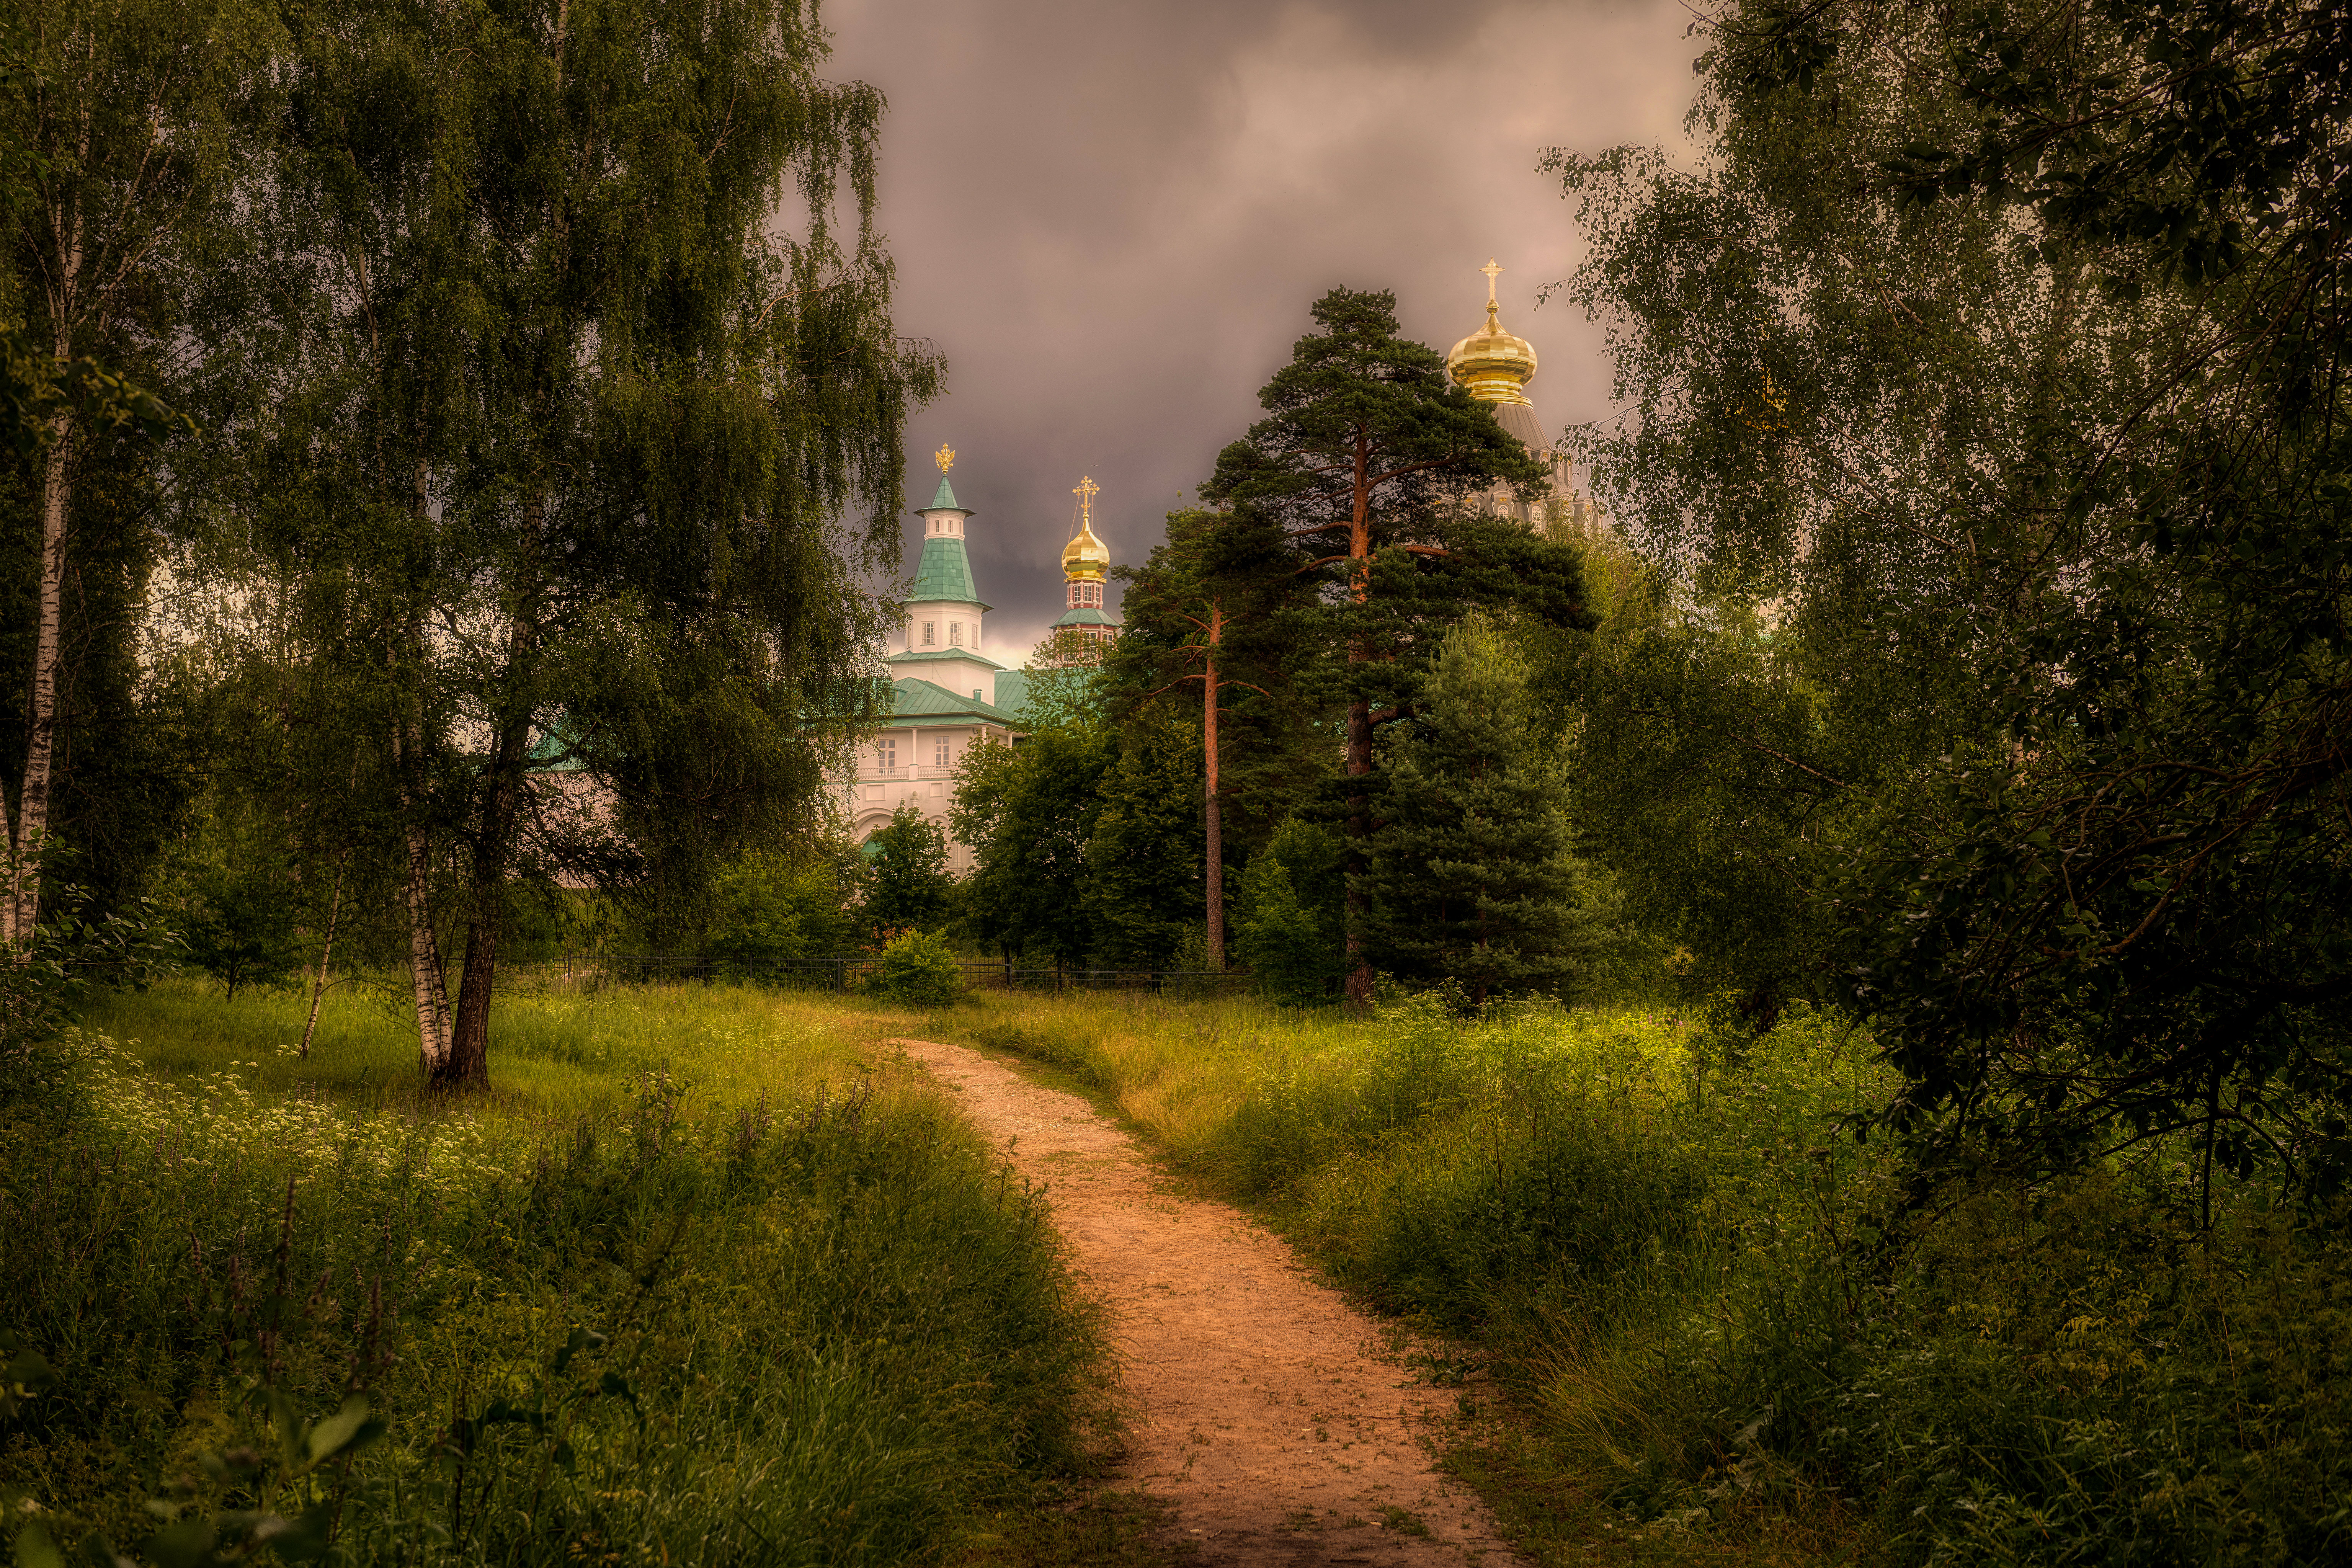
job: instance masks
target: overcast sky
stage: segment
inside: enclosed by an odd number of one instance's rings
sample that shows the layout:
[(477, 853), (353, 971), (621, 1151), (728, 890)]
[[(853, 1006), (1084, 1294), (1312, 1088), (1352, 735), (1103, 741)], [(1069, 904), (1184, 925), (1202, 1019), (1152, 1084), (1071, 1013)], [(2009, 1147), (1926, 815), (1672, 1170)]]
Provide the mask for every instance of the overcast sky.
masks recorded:
[(939, 478), (928, 454), (949, 442), (980, 590), (992, 605), (989, 651), (1014, 667), (1063, 606), (1058, 563), (1082, 475), (1097, 482), (1096, 527), (1119, 562), (1139, 561), (1161, 537), (1161, 518), (1209, 476), (1216, 452), (1256, 417), (1255, 393), (1307, 328), (1310, 302), (1332, 285), (1394, 290), (1403, 331), (1442, 351), (1482, 324), (1486, 259), (1500, 261), (1504, 323), (1537, 346), (1536, 412), (1548, 431), (1610, 412), (1599, 331), (1559, 300), (1537, 310), (1536, 291), (1574, 268), (1579, 241), (1556, 181), (1535, 171), (1542, 149), (1677, 142), (1694, 86), (1688, 7), (1672, 0), (827, 0), (835, 79), (870, 81), (888, 97), (880, 168), (881, 222), (898, 268), (898, 329), (935, 343), (948, 362), (947, 393), (911, 422), (906, 487), (910, 506), (928, 501)]

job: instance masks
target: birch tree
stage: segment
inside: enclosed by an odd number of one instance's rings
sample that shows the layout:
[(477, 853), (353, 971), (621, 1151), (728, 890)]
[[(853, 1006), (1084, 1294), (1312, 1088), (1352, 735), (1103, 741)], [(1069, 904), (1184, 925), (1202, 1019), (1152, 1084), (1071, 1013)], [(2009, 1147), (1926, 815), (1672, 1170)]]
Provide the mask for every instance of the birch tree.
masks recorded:
[[(374, 667), (389, 811), (400, 824), (414, 994), (425, 1073), (438, 1087), (485, 1083), (501, 920), (517, 866), (556, 847), (560, 767), (600, 790), (611, 866), (719, 845), (805, 805), (819, 780), (825, 720), (871, 700), (859, 674), (877, 612), (856, 584), (894, 547), (902, 416), (936, 384), (937, 364), (890, 328), (890, 268), (870, 223), (880, 96), (818, 79), (824, 47), (813, 7), (794, 0), (549, 0), (548, 4), (355, 6), (305, 20), (296, 36), (278, 243), (293, 289), (287, 376), (302, 427), (280, 420), (276, 443), (298, 500), (260, 502), (268, 546), (301, 583), (320, 645), (353, 668)], [(462, 973), (454, 1004), (445, 984), (444, 926), (462, 928)], [(457, 909), (434, 907), (442, 868), (455, 869)]]
[[(15, 200), (6, 207), (6, 258), (26, 342), (51, 362), (40, 378), (54, 387), (104, 391), (94, 361), (136, 374), (165, 359), (194, 237), (216, 221), (238, 143), (231, 116), (275, 33), (268, 10), (226, 0), (29, 0), (16, 11), (24, 56), (0, 109), (10, 121), (2, 138), (15, 150)], [(0, 900), (0, 943), (20, 947), (37, 921), (55, 793), (65, 603), (77, 536), (121, 524), (77, 508), (77, 482), (91, 445), (89, 396), (56, 395), (40, 409), (37, 447), (39, 540), (32, 668), (25, 702), (25, 748), (8, 793), (8, 868)]]

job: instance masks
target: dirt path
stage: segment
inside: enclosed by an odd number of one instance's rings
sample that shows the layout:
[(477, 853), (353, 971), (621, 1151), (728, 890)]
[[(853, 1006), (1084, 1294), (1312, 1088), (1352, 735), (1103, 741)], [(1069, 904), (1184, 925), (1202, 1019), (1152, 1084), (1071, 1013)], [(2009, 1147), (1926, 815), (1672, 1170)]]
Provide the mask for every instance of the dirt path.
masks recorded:
[(1019, 1173), (1050, 1187), (1051, 1208), (1081, 1274), (1115, 1313), (1125, 1386), (1137, 1412), (1125, 1470), (1129, 1483), (1169, 1503), (1203, 1564), (1314, 1568), (1318, 1565), (1458, 1565), (1484, 1555), (1492, 1568), (1512, 1563), (1479, 1501), (1433, 1472), (1420, 1437), (1451, 1405), (1451, 1394), (1417, 1385), (1398, 1361), (1381, 1352), (1381, 1328), (1307, 1277), (1284, 1243), (1230, 1205), (1166, 1195), (1139, 1149), (1077, 1097), (1040, 1088), (972, 1049), (905, 1039), (895, 1043), (962, 1096), (967, 1111), (1002, 1144)]

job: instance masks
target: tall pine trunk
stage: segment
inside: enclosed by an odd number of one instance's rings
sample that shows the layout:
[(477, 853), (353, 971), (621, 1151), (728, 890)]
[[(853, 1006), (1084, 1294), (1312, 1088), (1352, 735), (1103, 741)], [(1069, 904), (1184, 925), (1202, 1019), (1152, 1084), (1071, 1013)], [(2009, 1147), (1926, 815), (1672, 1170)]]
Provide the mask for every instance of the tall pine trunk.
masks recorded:
[[(1372, 973), (1364, 953), (1364, 932), (1370, 916), (1366, 882), (1370, 868), (1366, 851), (1371, 831), (1370, 798), (1361, 782), (1371, 774), (1372, 727), (1370, 700), (1361, 697), (1351, 701), (1348, 710), (1346, 768), (1351, 783), (1349, 799), (1345, 952), (1347, 966), (1345, 998), (1351, 1005), (1370, 1005), (1373, 996)], [(1351, 650), (1351, 663), (1362, 658), (1360, 648)]]
[(1205, 853), (1204, 863), (1207, 953), (1210, 969), (1221, 973), (1224, 967), (1225, 942), (1223, 881), (1221, 804), (1219, 790), (1218, 683), (1215, 658), (1216, 638), (1213, 633), (1204, 664)]
[[(1365, 953), (1364, 933), (1370, 915), (1366, 884), (1370, 868), (1367, 850), (1372, 827), (1369, 793), (1362, 782), (1372, 773), (1372, 718), (1370, 699), (1360, 695), (1349, 703), (1345, 763), (1349, 780), (1345, 905), (1345, 999), (1352, 1007), (1369, 1007), (1373, 998), (1373, 975)], [(1360, 437), (1355, 456), (1355, 482), (1349, 537), (1351, 599), (1359, 607), (1370, 600), (1370, 505), (1371, 495), (1369, 447)], [(1368, 662), (1370, 656), (1360, 636), (1350, 638), (1348, 658), (1351, 668)]]

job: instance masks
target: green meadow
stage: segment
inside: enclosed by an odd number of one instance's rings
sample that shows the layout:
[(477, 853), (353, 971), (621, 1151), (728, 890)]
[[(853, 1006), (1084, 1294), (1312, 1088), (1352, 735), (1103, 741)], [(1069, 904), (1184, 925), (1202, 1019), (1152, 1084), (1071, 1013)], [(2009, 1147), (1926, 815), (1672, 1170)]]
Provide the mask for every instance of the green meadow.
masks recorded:
[[(301, 999), (173, 983), (98, 1001), (56, 1047), (12, 1063), (0, 1146), (11, 1385), (0, 1468), (6, 1506), (68, 1545), (89, 1532), (157, 1564), (227, 1559), (269, 1517), (278, 1557), (352, 1562), (1135, 1563), (1159, 1553), (1148, 1515), (1090, 1487), (1118, 1426), (1103, 1326), (1061, 1269), (1047, 1212), (883, 1041), (900, 1033), (965, 1040), (1076, 1082), (1158, 1152), (1176, 1181), (1263, 1214), (1328, 1279), (1412, 1334), (1416, 1374), (1454, 1388), (1467, 1422), (1448, 1466), (1485, 1493), (1538, 1562), (2277, 1563), (2328, 1560), (2346, 1541), (2352, 1457), (2340, 1395), (2352, 1332), (2352, 1268), (2335, 1212), (2277, 1205), (2259, 1184), (2221, 1183), (2210, 1232), (2193, 1225), (2200, 1177), (2187, 1149), (2153, 1139), (2066, 1180), (1967, 1182), (1908, 1204), (1895, 1152), (1840, 1131), (1895, 1089), (1865, 1033), (1801, 1007), (1753, 1040), (1665, 1011), (1513, 1005), (1465, 1020), (1423, 997), (1362, 1021), (1251, 1000), (982, 994), (926, 1015), (854, 997), (736, 987), (519, 988), (499, 1003), (490, 1094), (428, 1103), (396, 1008), (361, 991), (332, 996), (309, 1060), (295, 1058)], [(355, 1394), (382, 1432), (314, 1456)]]
[(308, 1061), (296, 1058), (303, 1001), (173, 983), (98, 1002), (59, 1042), (10, 1061), (0, 1112), (0, 1281), (12, 1393), (0, 1426), (0, 1488), (21, 1525), (20, 1562), (85, 1541), (163, 1564), (242, 1558), (264, 1541), (280, 1560), (887, 1563), (1065, 1551), (1073, 1528), (1058, 1508), (1111, 1427), (1099, 1323), (1065, 1278), (1044, 1211), (922, 1080), (877, 1043), (914, 1020), (883, 1009), (725, 988), (515, 992), (499, 1003), (494, 1092), (442, 1105), (421, 1100), (414, 1040), (393, 1007), (352, 993), (332, 997)]

